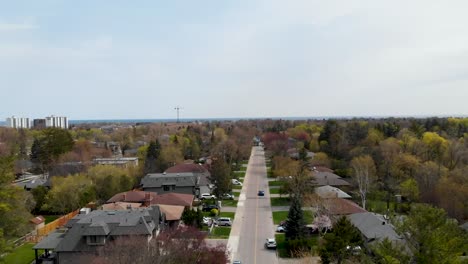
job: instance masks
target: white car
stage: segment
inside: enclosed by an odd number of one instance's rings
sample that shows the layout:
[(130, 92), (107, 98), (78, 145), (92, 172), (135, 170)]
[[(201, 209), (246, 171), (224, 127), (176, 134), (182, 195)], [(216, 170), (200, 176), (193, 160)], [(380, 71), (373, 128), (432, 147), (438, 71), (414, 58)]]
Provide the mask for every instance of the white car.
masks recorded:
[(279, 225), (276, 230), (276, 232), (281, 232), (281, 233), (286, 231), (285, 226)]
[(212, 195), (208, 193), (204, 193), (200, 195), (200, 200), (209, 199), (214, 199), (212, 200), (216, 199), (216, 196), (214, 195)]
[(222, 195), (221, 198), (225, 200), (234, 200), (234, 196), (235, 195), (226, 193)]
[(277, 245), (275, 239), (273, 238), (267, 238), (265, 244), (265, 248), (268, 249), (276, 249)]
[(212, 219), (209, 217), (203, 217), (203, 225), (207, 225), (207, 226), (211, 224), (212, 223)]
[(240, 183), (240, 181), (236, 179), (232, 179), (231, 183), (232, 181), (232, 184), (242, 186), (243, 185), (241, 181)]
[(218, 217), (217, 224), (219, 226), (232, 226), (232, 223), (231, 218), (227, 217), (220, 217), (219, 219)]

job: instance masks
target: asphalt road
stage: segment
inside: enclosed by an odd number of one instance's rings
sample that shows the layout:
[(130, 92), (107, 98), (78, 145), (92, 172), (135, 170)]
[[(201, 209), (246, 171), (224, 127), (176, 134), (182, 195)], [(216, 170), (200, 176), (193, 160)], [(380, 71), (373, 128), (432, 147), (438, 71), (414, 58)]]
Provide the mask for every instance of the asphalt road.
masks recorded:
[[(233, 225), (228, 243), (228, 248), (231, 252), (231, 260), (240, 260), (244, 264), (261, 264), (265, 263), (270, 264), (278, 264), (278, 259), (275, 250), (268, 250), (264, 248), (266, 238), (274, 237), (274, 229), (266, 169), (264, 151), (259, 147), (253, 147), (251, 156), (248, 165), (243, 187), (239, 196), (239, 200)], [(265, 196), (261, 197), (257, 196), (259, 190), (265, 191)]]

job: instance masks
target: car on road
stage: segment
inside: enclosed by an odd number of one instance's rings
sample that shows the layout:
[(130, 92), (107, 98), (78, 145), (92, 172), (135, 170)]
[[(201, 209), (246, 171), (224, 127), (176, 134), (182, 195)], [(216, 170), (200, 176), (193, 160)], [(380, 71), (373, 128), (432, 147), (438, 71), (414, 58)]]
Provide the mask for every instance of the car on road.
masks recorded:
[(225, 200), (234, 200), (234, 196), (235, 195), (226, 193), (222, 195), (221, 194), (221, 198)]
[(242, 186), (243, 185), (241, 181), (240, 183), (240, 181), (236, 179), (232, 179), (231, 181), (233, 185), (238, 185)]
[(239, 260), (235, 260), (234, 259), (233, 264), (241, 264), (241, 261)]
[(275, 239), (273, 238), (267, 238), (265, 244), (265, 248), (268, 249), (276, 249), (277, 245)]
[(219, 210), (219, 207), (217, 205), (211, 204), (208, 205), (204, 204), (202, 208), (202, 211), (205, 212), (209, 212), (213, 209), (215, 209)]
[(208, 193), (204, 193), (200, 195), (200, 200), (209, 199), (214, 199), (212, 200), (216, 199), (216, 196)]
[(227, 217), (221, 217), (219, 218), (218, 218), (216, 223), (217, 223), (218, 226), (232, 226), (232, 223), (231, 218)]
[(264, 196), (265, 194), (266, 193), (262, 190), (259, 190), (258, 192), (258, 196)]

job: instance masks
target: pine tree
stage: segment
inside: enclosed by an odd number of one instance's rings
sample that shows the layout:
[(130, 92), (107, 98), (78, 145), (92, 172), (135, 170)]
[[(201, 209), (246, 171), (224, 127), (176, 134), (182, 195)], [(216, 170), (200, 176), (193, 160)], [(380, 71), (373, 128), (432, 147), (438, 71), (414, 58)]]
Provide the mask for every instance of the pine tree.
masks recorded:
[(286, 231), (285, 235), (287, 240), (292, 240), (305, 238), (307, 234), (306, 226), (304, 218), (304, 214), (302, 208), (302, 203), (299, 197), (293, 196), (291, 205), (289, 210), (288, 217), (286, 224)]
[(158, 172), (157, 160), (160, 155), (161, 150), (161, 146), (158, 140), (154, 141), (151, 141), (148, 147), (146, 155), (145, 164), (144, 170), (145, 174), (150, 173)]

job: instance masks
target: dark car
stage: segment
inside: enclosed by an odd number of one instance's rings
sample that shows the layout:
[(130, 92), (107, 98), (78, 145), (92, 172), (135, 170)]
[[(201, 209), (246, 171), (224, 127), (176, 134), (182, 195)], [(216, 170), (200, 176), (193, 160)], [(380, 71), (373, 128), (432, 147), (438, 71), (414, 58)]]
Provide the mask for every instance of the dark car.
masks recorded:
[(202, 211), (206, 212), (210, 212), (212, 209), (216, 209), (219, 210), (219, 207), (217, 205), (213, 205), (212, 204), (208, 205), (203, 205), (202, 210)]
[(258, 196), (264, 196), (265, 194), (266, 193), (262, 190), (259, 190), (258, 192)]

